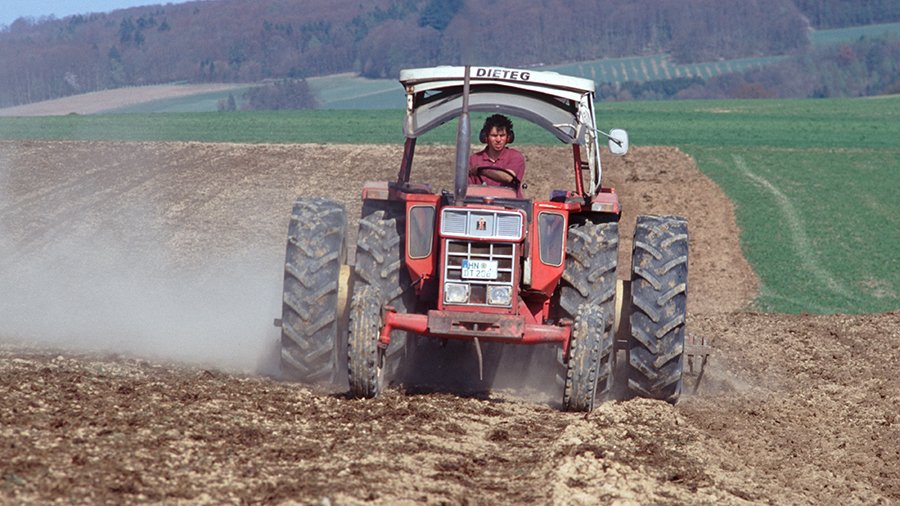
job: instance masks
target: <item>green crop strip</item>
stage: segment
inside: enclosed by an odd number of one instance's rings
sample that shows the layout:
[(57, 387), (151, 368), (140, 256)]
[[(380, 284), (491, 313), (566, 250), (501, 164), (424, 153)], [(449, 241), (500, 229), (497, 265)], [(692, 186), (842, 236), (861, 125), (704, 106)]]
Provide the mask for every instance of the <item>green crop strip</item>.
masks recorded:
[[(687, 148), (697, 160), (700, 167), (722, 187), (736, 204), (744, 252), (761, 279), (762, 285), (757, 304), (761, 310), (785, 312), (813, 312), (817, 313), (887, 311), (897, 308), (900, 273), (896, 252), (900, 249), (900, 165), (900, 151), (846, 150), (759, 148), (703, 148)], [(894, 166), (885, 165), (886, 157), (894, 157)]]
[(113, 114), (78, 116), (0, 118), (0, 138), (7, 139), (100, 140), (150, 141), (184, 141), (262, 143), (402, 143), (402, 111), (361, 111), (343, 112), (308, 110), (304, 111), (268, 112)]
[(607, 124), (626, 125), (635, 144), (674, 144), (693, 156), (703, 172), (716, 181), (736, 204), (744, 252), (763, 282), (756, 304), (760, 310), (796, 313), (871, 312), (891, 311), (900, 305), (900, 171), (900, 97), (852, 100), (741, 101), (614, 104), (607, 113)]

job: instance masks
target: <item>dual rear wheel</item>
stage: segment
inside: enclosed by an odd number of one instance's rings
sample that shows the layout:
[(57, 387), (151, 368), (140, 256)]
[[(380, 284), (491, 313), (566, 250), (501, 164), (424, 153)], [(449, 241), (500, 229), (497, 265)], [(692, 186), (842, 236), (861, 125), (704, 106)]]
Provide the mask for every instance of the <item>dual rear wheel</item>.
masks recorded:
[(373, 397), (380, 393), (386, 380), (399, 374), (405, 348), (406, 335), (397, 331), (388, 350), (379, 350), (377, 344), (383, 308), (389, 305), (404, 313), (411, 305), (409, 275), (403, 264), (402, 237), (405, 227), (405, 206), (387, 202), (366, 202), (360, 222), (356, 250), (356, 262), (352, 279), (352, 295), (347, 312), (342, 290), (347, 284), (346, 211), (340, 203), (320, 198), (299, 198), (294, 205), (289, 226), (285, 265), (281, 329), (281, 363), (283, 375), (289, 379), (310, 384), (343, 384), (343, 378), (348, 378), (351, 395)]
[[(637, 217), (632, 255), (631, 278), (631, 300), (622, 305), (631, 308), (625, 350), (627, 359), (624, 368), (626, 396), (657, 399), (675, 403), (680, 395), (683, 383), (688, 257), (688, 234), (686, 221), (683, 217), (647, 215)], [(611, 398), (616, 367), (616, 351), (613, 324), (615, 319), (616, 275), (618, 252), (618, 223), (597, 222), (576, 217), (570, 227), (567, 242), (567, 261), (559, 293), (559, 314), (574, 321), (568, 354), (560, 354), (563, 389), (563, 409), (571, 411), (590, 411), (595, 404)]]
[(343, 206), (335, 202), (319, 198), (300, 198), (294, 203), (289, 226), (285, 262), (281, 330), (281, 360), (282, 374), (289, 379), (310, 384), (323, 384), (337, 381), (341, 367), (341, 357), (338, 351), (343, 343), (342, 317), (339, 307), (339, 289), (342, 266), (345, 262), (346, 213)]

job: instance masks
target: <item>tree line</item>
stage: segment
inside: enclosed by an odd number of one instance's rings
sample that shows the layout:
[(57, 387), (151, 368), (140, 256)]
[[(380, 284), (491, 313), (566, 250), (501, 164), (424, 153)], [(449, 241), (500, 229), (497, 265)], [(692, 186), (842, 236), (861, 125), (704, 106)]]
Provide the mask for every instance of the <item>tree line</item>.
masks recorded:
[[(215, 0), (130, 8), (107, 13), (71, 16), (63, 19), (19, 19), (0, 31), (0, 107), (115, 87), (174, 82), (256, 82), (265, 80), (297, 82), (308, 76), (354, 71), (371, 78), (395, 78), (401, 68), (463, 63), (526, 66), (636, 55), (667, 53), (681, 63), (754, 56), (794, 54), (808, 49), (810, 22), (830, 26), (867, 21), (900, 21), (900, 16), (887, 0), (841, 0), (842, 9), (828, 10), (825, 1), (799, 0), (639, 0), (627, 3), (614, 0), (546, 0), (524, 3), (511, 0), (496, 0), (490, 4), (471, 0), (256, 0)], [(864, 17), (846, 5), (871, 6), (874, 2), (887, 7)], [(268, 89), (297, 95), (296, 89)]]
[(810, 22), (811, 26), (817, 29), (827, 29), (897, 22), (900, 18), (900, 2), (893, 0), (793, 0), (796, 5)]
[(721, 75), (708, 79), (694, 78), (679, 78), (662, 81), (611, 83), (600, 83), (598, 89), (601, 100), (630, 100), (754, 98), (804, 98), (857, 97), (900, 93), (900, 37), (882, 37), (871, 39), (862, 39), (854, 42), (812, 49), (789, 57), (780, 62), (749, 71)]

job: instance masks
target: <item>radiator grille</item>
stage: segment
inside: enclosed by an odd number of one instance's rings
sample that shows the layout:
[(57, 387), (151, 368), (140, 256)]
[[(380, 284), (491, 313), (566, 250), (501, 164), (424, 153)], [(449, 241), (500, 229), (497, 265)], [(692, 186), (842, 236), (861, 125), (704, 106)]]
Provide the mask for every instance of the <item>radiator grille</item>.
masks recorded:
[[(487, 286), (492, 285), (500, 285), (512, 287), (515, 279), (515, 264), (517, 243), (498, 243), (476, 242), (449, 239), (445, 240), (446, 262), (444, 269), (444, 280), (453, 282), (470, 284), (470, 296), (468, 305), (487, 305)], [(462, 265), (464, 260), (488, 260), (497, 262), (497, 280), (467, 279), (462, 277)]]
[(495, 211), (482, 209), (446, 208), (442, 211), (441, 232), (444, 235), (462, 236), (476, 238), (487, 238), (516, 241), (521, 239), (523, 235), (523, 218), (520, 213), (508, 211)]

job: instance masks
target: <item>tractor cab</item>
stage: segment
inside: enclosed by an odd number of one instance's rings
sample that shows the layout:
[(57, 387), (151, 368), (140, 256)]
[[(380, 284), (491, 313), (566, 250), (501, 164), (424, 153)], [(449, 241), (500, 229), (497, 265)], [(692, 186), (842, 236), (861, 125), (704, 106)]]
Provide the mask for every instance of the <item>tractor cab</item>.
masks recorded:
[[(563, 143), (572, 146), (573, 159), (571, 167), (574, 186), (571, 196), (586, 197), (590, 200), (600, 193), (601, 165), (598, 138), (603, 135), (609, 139), (610, 152), (624, 155), (628, 149), (628, 134), (622, 130), (615, 130), (608, 135), (596, 130), (594, 109), (594, 83), (590, 80), (543, 71), (506, 69), (497, 67), (438, 67), (434, 68), (402, 70), (399, 79), (406, 92), (406, 111), (403, 129), (406, 140), (397, 183), (401, 186), (409, 184), (417, 138), (451, 120), (460, 119), (460, 130), (457, 143), (457, 168), (466, 162), (469, 152), (468, 112), (502, 113), (518, 117), (542, 127)], [(490, 191), (472, 189), (473, 197), (479, 197)], [(600, 197), (597, 201), (612, 202), (613, 199)], [(583, 176), (584, 170), (590, 174), (586, 182)], [(509, 197), (509, 192), (501, 192), (502, 196)]]

